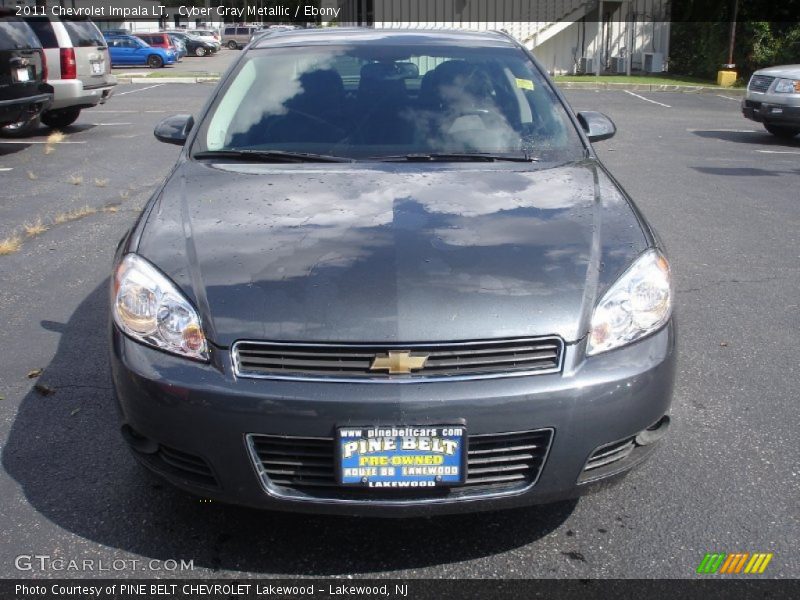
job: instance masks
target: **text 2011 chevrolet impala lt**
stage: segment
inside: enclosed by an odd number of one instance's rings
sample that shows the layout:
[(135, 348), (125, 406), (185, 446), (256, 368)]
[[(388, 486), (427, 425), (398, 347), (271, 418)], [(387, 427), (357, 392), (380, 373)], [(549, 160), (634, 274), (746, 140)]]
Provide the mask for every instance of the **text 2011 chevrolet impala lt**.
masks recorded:
[(494, 509), (551, 501), (575, 495), (640, 463), (667, 431), (675, 362), (671, 270), (650, 226), (595, 156), (589, 142), (613, 136), (615, 126), (600, 113), (573, 113), (527, 51), (502, 33), (331, 30), (277, 32), (255, 40), (231, 68), (197, 119), (176, 115), (157, 125), (156, 138), (185, 146), (175, 167), (118, 248), (112, 284), (111, 358), (123, 434), (140, 461), (180, 487), (220, 500), (266, 508), (390, 516)]

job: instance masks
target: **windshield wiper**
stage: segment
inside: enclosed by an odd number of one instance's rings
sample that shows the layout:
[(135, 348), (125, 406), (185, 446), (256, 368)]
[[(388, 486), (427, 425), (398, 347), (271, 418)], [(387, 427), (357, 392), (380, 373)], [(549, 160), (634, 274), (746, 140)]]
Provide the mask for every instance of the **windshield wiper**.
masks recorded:
[(440, 161), (445, 162), (490, 162), (499, 161), (522, 162), (535, 162), (539, 160), (535, 157), (504, 154), (474, 153), (413, 153), (402, 155), (392, 155), (369, 157), (374, 160), (391, 161), (428, 162)]
[(326, 163), (353, 162), (354, 159), (338, 156), (277, 150), (261, 150), (243, 149), (241, 150), (227, 150), (205, 151), (198, 152), (193, 155), (193, 158), (201, 159), (208, 158), (225, 158), (241, 160), (254, 160), (260, 162), (315, 162)]

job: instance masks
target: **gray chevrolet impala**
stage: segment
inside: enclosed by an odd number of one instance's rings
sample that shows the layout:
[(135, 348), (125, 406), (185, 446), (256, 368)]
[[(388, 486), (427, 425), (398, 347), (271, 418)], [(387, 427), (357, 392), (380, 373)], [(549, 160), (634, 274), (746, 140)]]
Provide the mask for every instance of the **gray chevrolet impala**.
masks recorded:
[(536, 61), (520, 44), (500, 33), (332, 29), (273, 33), (254, 40), (231, 67), (199, 114), (168, 117), (154, 130), (158, 140), (183, 146), (178, 162), (118, 247), (111, 285), (110, 353), (122, 434), (138, 461), (179, 487), (212, 499), (269, 509), (392, 516), (501, 509), (569, 498), (620, 476), (647, 458), (667, 431), (675, 366), (672, 275), (662, 247), (639, 210), (597, 158), (590, 143), (613, 136), (614, 124), (600, 112), (573, 113)]

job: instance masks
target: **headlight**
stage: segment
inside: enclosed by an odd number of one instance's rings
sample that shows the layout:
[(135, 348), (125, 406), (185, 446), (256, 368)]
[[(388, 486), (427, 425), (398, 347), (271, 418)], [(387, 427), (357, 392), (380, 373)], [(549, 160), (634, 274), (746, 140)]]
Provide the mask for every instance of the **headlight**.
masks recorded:
[(662, 254), (654, 250), (649, 250), (636, 260), (633, 264), (611, 287), (596, 306), (593, 313), (587, 351), (587, 355), (593, 355), (625, 345), (648, 335), (663, 326), (670, 318), (672, 307), (672, 288), (669, 264)]
[(115, 271), (112, 313), (115, 322), (120, 329), (134, 339), (169, 352), (201, 360), (208, 360), (207, 344), (196, 310), (171, 281), (144, 259), (134, 254), (127, 254)]
[(776, 93), (800, 93), (800, 80), (782, 79), (778, 79), (775, 84), (774, 91)]

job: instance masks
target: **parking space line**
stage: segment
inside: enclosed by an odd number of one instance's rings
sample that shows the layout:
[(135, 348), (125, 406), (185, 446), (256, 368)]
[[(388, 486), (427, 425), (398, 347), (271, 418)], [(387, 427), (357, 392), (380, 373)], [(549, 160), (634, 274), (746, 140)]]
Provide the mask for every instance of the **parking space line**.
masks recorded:
[(94, 109), (93, 108), (92, 113), (139, 113), (143, 111), (131, 110), (118, 110), (98, 109)]
[(765, 150), (756, 150), (756, 152), (770, 154), (785, 154), (800, 155), (800, 151), (787, 151)]
[(143, 91), (150, 89), (151, 89), (165, 85), (165, 84), (161, 83), (163, 84), (157, 84), (150, 86), (124, 92), (115, 93), (114, 96), (118, 96), (125, 95), (132, 93)]
[(666, 104), (649, 99), (628, 90), (622, 90), (626, 93), (633, 96), (645, 101), (667, 108), (671, 108), (671, 106)]
[(13, 168), (5, 167), (0, 167), (0, 172), (4, 172), (13, 170)]
[(720, 94), (716, 94), (716, 96), (722, 98), (733, 101), (738, 102), (740, 101), (740, 99)]
[(704, 132), (727, 133), (758, 133), (758, 130), (746, 129), (703, 129), (687, 128), (686, 131), (689, 132)]
[(132, 125), (132, 123), (128, 122), (121, 122), (117, 123), (90, 123), (90, 125), (97, 126), (123, 126)]
[(87, 141), (60, 141), (34, 140), (0, 140), (0, 145), (9, 144), (49, 144), (47, 145), (58, 144), (60, 145), (65, 144), (85, 144)]

